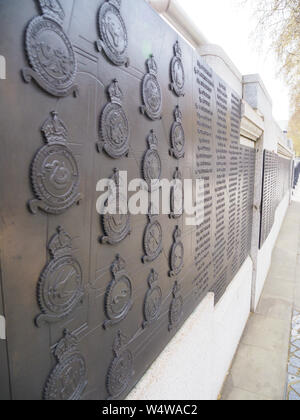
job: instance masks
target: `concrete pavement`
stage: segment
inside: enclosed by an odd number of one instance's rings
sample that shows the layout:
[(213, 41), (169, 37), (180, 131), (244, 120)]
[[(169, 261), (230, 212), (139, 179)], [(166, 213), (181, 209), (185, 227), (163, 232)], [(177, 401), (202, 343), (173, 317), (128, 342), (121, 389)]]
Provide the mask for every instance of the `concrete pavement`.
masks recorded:
[[(264, 288), (256, 313), (251, 314), (229, 373), (221, 394), (221, 400), (269, 400), (300, 399), (300, 263), (300, 187), (298, 187), (295, 198), (288, 210), (273, 252), (272, 263)], [(288, 375), (288, 364), (291, 358), (295, 366), (290, 367)]]

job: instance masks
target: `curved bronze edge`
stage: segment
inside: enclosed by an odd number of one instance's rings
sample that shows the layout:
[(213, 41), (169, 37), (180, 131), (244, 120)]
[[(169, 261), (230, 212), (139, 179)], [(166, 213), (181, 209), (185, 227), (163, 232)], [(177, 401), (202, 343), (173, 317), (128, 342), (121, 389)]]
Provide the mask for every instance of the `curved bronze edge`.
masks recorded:
[(42, 313), (35, 317), (35, 323), (36, 327), (40, 328), (45, 325), (45, 324), (50, 323), (52, 324), (57, 323), (66, 318), (69, 314), (64, 315), (59, 317), (53, 316), (46, 314)]
[(169, 89), (175, 93), (176, 95), (176, 96), (180, 97), (184, 97), (185, 95), (185, 93), (183, 91), (178, 94), (176, 90), (175, 85), (174, 83), (170, 83), (169, 85)]
[(67, 313), (60, 316), (58, 316), (42, 313), (36, 316), (35, 321), (35, 323), (36, 327), (41, 328), (44, 324), (48, 323), (53, 324), (57, 323), (65, 319), (72, 313), (76, 310), (76, 308), (79, 304), (83, 304), (85, 294), (83, 289), (78, 297), (78, 302), (76, 306), (70, 311)]
[(163, 248), (162, 248), (157, 255), (156, 255), (152, 258), (146, 255), (143, 258), (142, 256), (142, 261), (145, 265), (145, 263), (149, 263), (154, 261), (162, 254), (163, 250)]
[(44, 314), (38, 314), (40, 315), (36, 316), (35, 320), (35, 324), (37, 328), (41, 328), (47, 321), (46, 318), (48, 317)]
[(38, 209), (43, 211), (49, 214), (55, 215), (59, 215), (64, 213), (65, 212), (75, 204), (80, 205), (80, 204), (83, 199), (82, 195), (79, 193), (75, 199), (73, 204), (66, 209), (64, 209), (57, 211), (49, 211), (49, 206), (45, 205), (43, 201), (37, 199), (33, 199), (28, 202), (28, 208), (31, 213), (35, 215), (38, 213)]
[(110, 242), (110, 241), (108, 236), (103, 236), (99, 237), (99, 242), (102, 244), (109, 244)]
[(176, 158), (174, 151), (174, 149), (172, 148), (170, 148), (169, 151), (170, 156)]
[(35, 71), (28, 67), (23, 69), (22, 70), (21, 72), (25, 83), (30, 83), (33, 79), (37, 82), (39, 86), (43, 88), (46, 92), (55, 97), (65, 97), (70, 96), (72, 93), (74, 97), (78, 97), (79, 95), (79, 86), (75, 84), (76, 85), (72, 85), (68, 90), (67, 88), (64, 92), (58, 93), (53, 93), (46, 85), (43, 80)]
[(40, 313), (35, 319), (35, 325), (39, 328), (41, 328), (44, 324), (49, 323), (53, 324), (56, 323), (57, 323), (64, 319), (68, 317), (70, 313), (57, 317), (56, 316), (43, 313)]
[(180, 154), (176, 155), (176, 150), (174, 148), (170, 148), (169, 151), (170, 156), (175, 158), (175, 159), (179, 160), (185, 157), (185, 152), (183, 152), (179, 155)]
[(142, 261), (144, 264), (149, 263), (155, 261), (155, 260), (157, 257), (152, 258), (146, 255), (142, 258)]
[(95, 42), (96, 48), (99, 52), (102, 52), (103, 50), (103, 41), (102, 43), (101, 39), (99, 39)]
[(99, 238), (99, 242), (102, 244), (117, 245), (124, 240), (129, 236), (131, 235), (131, 230), (129, 230), (121, 239), (117, 241), (113, 240), (107, 236), (100, 236)]
[(102, 141), (98, 141), (97, 143), (96, 141), (96, 148), (98, 153), (102, 153), (104, 148), (104, 143)]
[(80, 400), (81, 396), (81, 395), (87, 386), (88, 385), (88, 381), (86, 379), (84, 383), (83, 382), (81, 389), (80, 387), (79, 393), (78, 393), (80, 397), (79, 398)]
[(22, 76), (24, 81), (26, 82), (24, 83), (30, 83), (33, 77), (34, 77), (32, 69), (28, 68), (23, 68), (21, 71)]
[(112, 327), (113, 323), (111, 320), (105, 320), (103, 324), (103, 329), (106, 330), (107, 330)]
[(78, 205), (80, 205), (83, 200), (83, 195), (80, 193), (79, 193), (76, 198), (75, 203)]
[(119, 324), (126, 319), (129, 313), (132, 309), (133, 305), (133, 300), (131, 299), (128, 306), (128, 309), (126, 313), (122, 319), (115, 320), (107, 319), (104, 321), (103, 325), (103, 329), (106, 330), (107, 330), (113, 326)]
[(76, 98), (79, 97), (79, 85), (76, 84), (74, 85), (70, 88), (70, 93), (64, 96), (69, 96), (70, 94), (74, 94), (72, 95)]
[(183, 216), (184, 213), (183, 212), (179, 214), (176, 213), (172, 211), (169, 215), (169, 218), (172, 219), (178, 219)]
[(126, 57), (125, 62), (124, 64), (126, 68), (129, 68), (130, 66), (130, 58), (128, 57)]
[(42, 203), (42, 202), (36, 199), (33, 199), (28, 202), (28, 208), (31, 213), (35, 215), (38, 213), (38, 209), (39, 209)]

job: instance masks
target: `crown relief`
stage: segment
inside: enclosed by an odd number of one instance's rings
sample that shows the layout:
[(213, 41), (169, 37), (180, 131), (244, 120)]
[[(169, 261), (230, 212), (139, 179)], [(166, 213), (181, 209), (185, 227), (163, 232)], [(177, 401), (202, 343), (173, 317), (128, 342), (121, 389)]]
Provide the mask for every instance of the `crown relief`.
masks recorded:
[(153, 55), (150, 55), (150, 57), (147, 61), (147, 65), (149, 73), (155, 76), (157, 76), (158, 71), (158, 67)]
[(151, 130), (149, 135), (148, 136), (147, 140), (149, 145), (150, 149), (157, 149), (158, 143), (158, 139), (154, 131), (155, 130)]
[(44, 17), (57, 22), (58, 23), (62, 26), (63, 22), (65, 18), (65, 13), (59, 1), (57, 0), (39, 0), (41, 10)]
[(108, 89), (109, 96), (110, 98), (112, 103), (116, 103), (120, 105), (122, 104), (122, 101), (124, 96), (122, 91), (120, 87), (119, 88), (119, 83), (117, 79), (114, 79)]
[(158, 274), (154, 269), (152, 269), (148, 279), (148, 283), (150, 288), (156, 283), (157, 283), (159, 275)]
[(159, 210), (155, 204), (154, 202), (151, 202), (149, 206), (148, 213), (149, 219), (151, 220), (155, 218), (159, 215)]
[(121, 0), (108, 0), (108, 2), (119, 10), (121, 9)]
[(176, 179), (178, 180), (182, 180), (182, 174), (179, 168), (180, 167), (176, 167), (175, 173), (174, 173), (173, 177), (176, 181)]
[(175, 54), (178, 58), (182, 58), (182, 51), (181, 47), (179, 43), (179, 41), (176, 41), (176, 42), (174, 46), (174, 50)]
[(55, 143), (66, 143), (68, 138), (68, 130), (66, 126), (63, 122), (63, 121), (58, 118), (58, 114), (55, 110), (50, 113), (50, 118), (45, 122), (41, 130), (48, 144)]
[(176, 122), (181, 123), (182, 121), (183, 114), (182, 113), (179, 106), (177, 105), (174, 112)]
[(110, 182), (108, 187), (109, 195), (113, 195), (114, 194), (118, 196), (123, 188), (126, 188), (126, 183), (124, 183), (124, 181), (120, 176), (120, 171), (118, 168), (114, 168), (114, 171), (110, 179), (113, 182)]
[(125, 270), (126, 266), (126, 263), (124, 259), (118, 254), (116, 257), (116, 258), (112, 265), (111, 270), (114, 277), (116, 277), (118, 274), (119, 273)]
[(52, 238), (48, 246), (50, 254), (53, 258), (56, 258), (67, 255), (71, 255), (72, 251), (72, 240), (70, 236), (66, 233), (62, 227), (58, 227), (57, 230), (58, 233)]
[(55, 357), (59, 363), (65, 359), (68, 356), (76, 351), (78, 343), (78, 340), (76, 336), (68, 330), (66, 329), (63, 334), (64, 334), (63, 338), (59, 341), (55, 348), (53, 353)]
[(175, 299), (178, 295), (181, 289), (181, 287), (178, 282), (179, 281), (175, 281), (175, 283), (173, 289), (173, 296)]
[(176, 243), (177, 241), (181, 236), (181, 232), (182, 233), (180, 228), (178, 227), (180, 226), (176, 226), (176, 228), (174, 234), (174, 239)]
[(128, 341), (126, 336), (122, 334), (123, 333), (119, 330), (117, 333), (117, 335), (114, 341), (113, 347), (113, 351), (116, 357), (117, 357), (120, 355), (127, 344)]

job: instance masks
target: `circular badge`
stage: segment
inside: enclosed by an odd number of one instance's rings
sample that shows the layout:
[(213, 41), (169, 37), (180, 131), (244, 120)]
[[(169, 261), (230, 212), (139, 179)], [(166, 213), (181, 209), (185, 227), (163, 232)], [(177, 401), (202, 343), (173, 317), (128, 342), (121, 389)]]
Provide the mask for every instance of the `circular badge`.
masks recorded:
[(171, 134), (172, 148), (173, 155), (178, 159), (179, 159), (184, 156), (185, 152), (184, 153), (185, 143), (185, 135), (184, 130), (182, 124), (178, 122), (174, 122), (172, 126)]
[(160, 119), (162, 110), (162, 94), (161, 90), (160, 85), (156, 77), (152, 74), (147, 74), (144, 78), (142, 92), (143, 96), (143, 100), (146, 112), (150, 119), (155, 120)]
[(144, 245), (146, 256), (146, 260), (150, 262), (150, 261), (154, 261), (160, 254), (162, 250), (162, 228), (159, 222), (158, 221), (154, 221), (147, 226), (144, 239)]
[(170, 319), (170, 325), (172, 326), (178, 324), (181, 318), (183, 310), (183, 298), (180, 296), (174, 298), (171, 304), (170, 311), (170, 315), (169, 313)]
[(145, 319), (148, 323), (150, 323), (156, 320), (159, 314), (161, 306), (162, 300), (162, 292), (160, 287), (158, 286), (148, 290), (145, 301), (144, 309), (144, 313)]
[(117, 159), (122, 157), (128, 154), (129, 148), (129, 125), (128, 120), (125, 113), (123, 109), (120, 105), (113, 103), (108, 103), (104, 109), (101, 116), (100, 127), (101, 135), (103, 142), (103, 146), (107, 154), (112, 158)]
[(155, 185), (152, 185), (152, 181), (159, 181), (161, 177), (162, 169), (162, 165), (160, 157), (157, 151), (158, 150), (156, 150), (151, 149), (146, 152), (144, 159), (143, 166), (143, 170), (144, 178), (150, 188), (151, 186), (155, 187)]
[(44, 396), (44, 400), (79, 400), (81, 396), (82, 392), (86, 385), (86, 367), (84, 358), (78, 353), (75, 353), (67, 357), (56, 366), (51, 374), (46, 386)]
[(112, 398), (116, 398), (122, 395), (127, 388), (130, 382), (133, 372), (133, 358), (131, 352), (127, 350), (122, 353), (117, 357), (112, 362), (108, 372), (107, 379), (107, 389), (108, 393)]
[(26, 49), (29, 61), (32, 68), (38, 75), (37, 82), (49, 93), (55, 96), (66, 96), (72, 87), (76, 76), (77, 68), (77, 64), (74, 51), (71, 42), (59, 24), (52, 20), (42, 17), (36, 17), (30, 23), (26, 32)]
[(100, 9), (99, 14), (99, 27), (102, 40), (101, 46), (103, 47), (105, 53), (110, 60), (116, 65), (120, 66), (126, 64), (127, 60), (126, 54), (128, 45), (128, 36), (126, 26), (124, 21), (118, 9), (112, 5), (107, 2), (105, 2)]
[(38, 287), (38, 297), (40, 305), (43, 310), (47, 315), (55, 317), (57, 319), (64, 317), (71, 313), (83, 297), (83, 285), (81, 268), (78, 262), (71, 257), (66, 256), (61, 258), (51, 261), (42, 274), (40, 280)]
[(73, 205), (78, 199), (79, 177), (79, 172), (76, 160), (72, 153), (66, 146), (58, 144), (50, 144), (40, 149), (34, 159), (31, 173), (33, 188), (37, 198), (44, 203), (46, 211), (53, 214), (60, 214)]
[[(111, 204), (116, 210), (116, 214), (110, 214), (108, 213), (102, 216), (103, 226), (104, 231), (106, 236), (102, 237), (101, 240), (102, 243), (108, 243), (112, 245), (116, 245), (126, 238), (130, 233), (130, 216), (129, 212), (126, 212), (127, 206), (126, 200), (119, 193), (117, 201), (113, 198)], [(123, 214), (120, 214), (122, 209)]]
[(132, 301), (132, 287), (130, 279), (126, 275), (122, 275), (121, 277), (113, 281), (109, 286), (106, 294), (105, 303), (106, 312), (107, 316), (112, 323), (116, 323), (124, 319), (127, 315), (131, 307)]
[(172, 76), (173, 88), (178, 97), (183, 95), (183, 93), (185, 82), (185, 74), (183, 65), (181, 59), (177, 57), (174, 57), (171, 63), (171, 70)]

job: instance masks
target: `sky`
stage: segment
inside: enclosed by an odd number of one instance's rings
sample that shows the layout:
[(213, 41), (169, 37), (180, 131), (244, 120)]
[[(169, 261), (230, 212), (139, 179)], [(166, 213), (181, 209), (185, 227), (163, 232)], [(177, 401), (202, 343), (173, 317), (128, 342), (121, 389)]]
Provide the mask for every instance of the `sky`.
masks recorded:
[(259, 50), (253, 34), (257, 22), (253, 14), (253, 2), (241, 5), (241, 0), (177, 0), (185, 10), (192, 20), (196, 23), (203, 34), (210, 43), (220, 45), (229, 56), (239, 70), (243, 75), (257, 73), (259, 73), (273, 101), (273, 114), (275, 119), (279, 122), (289, 119), (289, 102), (288, 89), (282, 77), (278, 75), (278, 64), (268, 45)]

